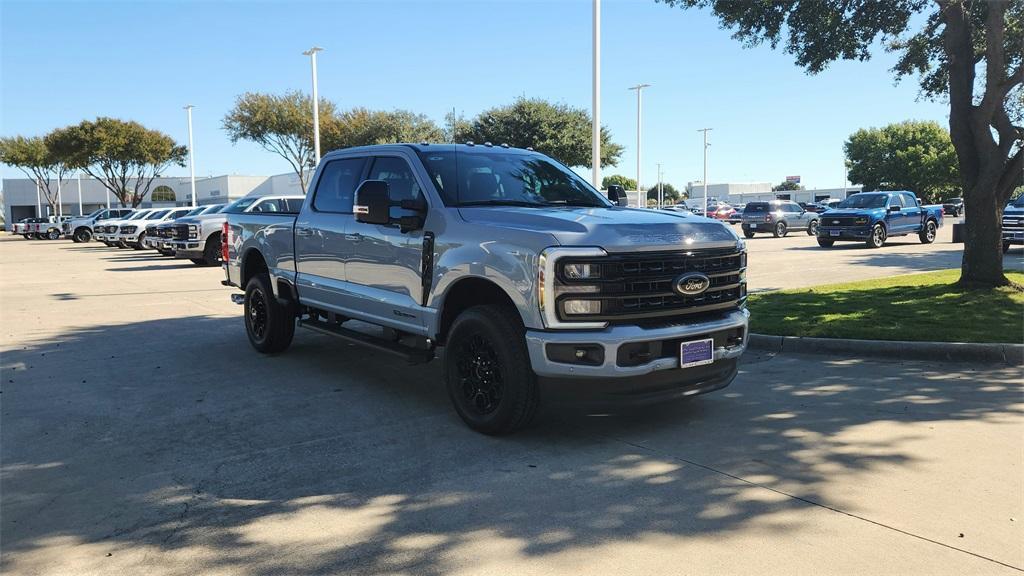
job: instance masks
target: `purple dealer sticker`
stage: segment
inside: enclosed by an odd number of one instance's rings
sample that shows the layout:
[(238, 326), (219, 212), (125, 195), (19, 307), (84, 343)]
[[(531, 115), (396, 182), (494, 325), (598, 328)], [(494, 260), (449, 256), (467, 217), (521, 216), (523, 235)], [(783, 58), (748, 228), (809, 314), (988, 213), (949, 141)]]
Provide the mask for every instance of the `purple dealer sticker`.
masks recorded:
[(685, 368), (710, 364), (713, 363), (713, 356), (714, 350), (713, 339), (703, 339), (701, 340), (691, 341), (681, 343), (680, 350), (680, 367)]

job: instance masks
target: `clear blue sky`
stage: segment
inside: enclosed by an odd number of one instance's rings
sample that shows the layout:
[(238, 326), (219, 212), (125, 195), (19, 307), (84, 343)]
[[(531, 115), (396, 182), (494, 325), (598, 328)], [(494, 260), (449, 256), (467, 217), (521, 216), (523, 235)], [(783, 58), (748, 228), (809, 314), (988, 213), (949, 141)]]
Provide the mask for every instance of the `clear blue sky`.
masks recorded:
[[(0, 135), (41, 134), (53, 128), (102, 115), (136, 120), (187, 143), (184, 104), (193, 103), (197, 175), (228, 174), (265, 175), (289, 171), (286, 162), (250, 143), (231, 144), (219, 124), (237, 95), (245, 91), (310, 90), (309, 61), (300, 52), (315, 44), (326, 48), (319, 61), (320, 93), (342, 107), (403, 108), (426, 114), (440, 123), (453, 108), (470, 116), (486, 108), (511, 102), (516, 96), (540, 97), (590, 109), (591, 3), (587, 0), (536, 2), (505, 1), (333, 2), (328, 3), (186, 2), (55, 3), (2, 1), (0, 12), (2, 102), (0, 106)], [(663, 162), (666, 181), (679, 185), (702, 176), (700, 127), (712, 127), (709, 181), (781, 181), (786, 175), (801, 175), (807, 187), (842, 186), (842, 142), (855, 129), (909, 119), (931, 119), (947, 125), (946, 106), (916, 99), (918, 86), (911, 80), (895, 86), (891, 73), (892, 57), (881, 53), (867, 63), (838, 63), (818, 76), (807, 76), (788, 55), (765, 46), (746, 50), (705, 11), (685, 11), (646, 0), (603, 1), (603, 122), (626, 150), (618, 166), (603, 171), (635, 176), (636, 99), (628, 87), (642, 82), (653, 85), (644, 94), (644, 183), (655, 182), (655, 162)], [(9, 167), (1, 167), (4, 177), (19, 175)]]

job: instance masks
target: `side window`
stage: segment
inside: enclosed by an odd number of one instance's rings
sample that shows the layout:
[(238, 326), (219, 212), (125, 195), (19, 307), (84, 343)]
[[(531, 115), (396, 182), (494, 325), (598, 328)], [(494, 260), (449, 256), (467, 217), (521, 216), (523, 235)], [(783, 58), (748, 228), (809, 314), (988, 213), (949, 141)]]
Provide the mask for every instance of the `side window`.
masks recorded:
[(396, 157), (379, 157), (374, 159), (368, 178), (372, 180), (383, 180), (389, 184), (391, 196), (395, 201), (416, 199), (421, 195), (421, 191), (410, 166), (404, 159)]
[(791, 203), (787, 203), (787, 211), (790, 212), (798, 214), (802, 212), (803, 210), (798, 204), (790, 202)]
[(324, 167), (320, 176), (314, 193), (313, 204), (314, 209), (321, 212), (351, 213), (352, 209), (354, 193), (359, 183), (366, 158), (350, 158), (331, 161)]
[(918, 205), (916, 198), (909, 194), (901, 194), (903, 197), (904, 207), (917, 207)]
[(889, 206), (898, 206), (902, 208), (905, 206), (904, 200), (902, 194), (895, 194), (890, 196)]

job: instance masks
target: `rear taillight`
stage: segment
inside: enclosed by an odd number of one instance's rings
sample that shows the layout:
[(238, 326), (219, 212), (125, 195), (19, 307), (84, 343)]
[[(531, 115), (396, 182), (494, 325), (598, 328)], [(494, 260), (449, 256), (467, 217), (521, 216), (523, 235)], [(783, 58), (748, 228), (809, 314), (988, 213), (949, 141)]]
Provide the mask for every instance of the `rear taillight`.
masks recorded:
[(230, 230), (228, 222), (224, 222), (222, 229), (222, 237), (221, 256), (223, 262), (227, 263), (229, 255), (229, 232)]

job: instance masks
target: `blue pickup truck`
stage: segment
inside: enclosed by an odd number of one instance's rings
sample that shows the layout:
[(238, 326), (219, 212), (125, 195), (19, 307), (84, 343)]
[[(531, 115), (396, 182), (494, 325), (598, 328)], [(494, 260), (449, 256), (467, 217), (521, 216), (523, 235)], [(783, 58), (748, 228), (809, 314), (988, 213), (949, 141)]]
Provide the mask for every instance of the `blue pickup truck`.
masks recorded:
[(1013, 200), (1005, 207), (1002, 219), (1002, 248), (1004, 253), (1008, 252), (1011, 245), (1019, 245), (1024, 244), (1024, 195)]
[(860, 193), (850, 196), (836, 207), (821, 214), (817, 234), (818, 244), (823, 247), (832, 247), (836, 241), (860, 241), (872, 248), (881, 248), (889, 237), (917, 234), (922, 244), (934, 243), (938, 229), (943, 223), (943, 206), (921, 206), (914, 193), (905, 191)]

